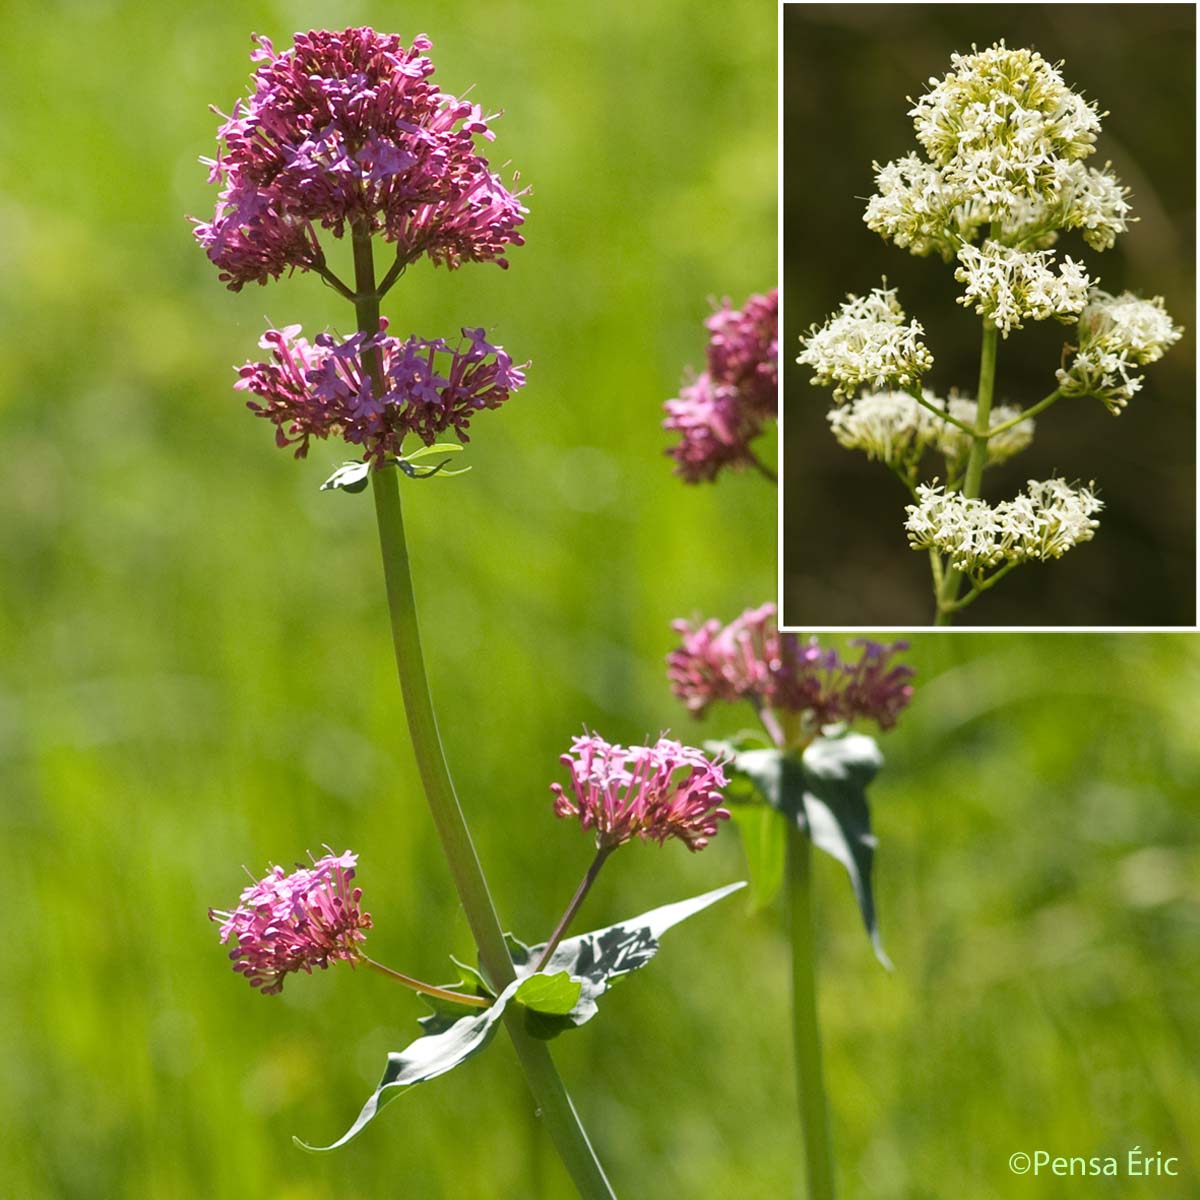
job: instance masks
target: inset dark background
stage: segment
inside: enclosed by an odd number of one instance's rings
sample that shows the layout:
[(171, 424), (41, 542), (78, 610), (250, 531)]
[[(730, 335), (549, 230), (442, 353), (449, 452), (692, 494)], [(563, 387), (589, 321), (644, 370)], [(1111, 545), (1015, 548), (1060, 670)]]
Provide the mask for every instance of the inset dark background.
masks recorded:
[[(783, 539), (784, 617), (792, 625), (928, 625), (933, 613), (927, 556), (909, 550), (903, 525), (908, 495), (885, 467), (836, 444), (826, 420), (831, 394), (810, 384), (811, 372), (795, 364), (799, 336), (835, 310), (848, 292), (863, 294), (887, 277), (909, 314), (922, 322), (936, 363), (924, 382), (942, 396), (952, 387), (975, 396), (981, 333), (981, 319), (955, 302), (963, 288), (939, 257), (915, 258), (868, 229), (862, 220), (867, 198), (875, 191), (873, 167), (918, 148), (908, 111), (930, 77), (948, 72), (951, 55), (1004, 38), (1010, 46), (1030, 46), (1063, 67), (1065, 81), (1108, 111), (1091, 165), (1113, 164), (1139, 220), (1107, 253), (1092, 252), (1075, 232), (1061, 235), (1058, 251), (1081, 260), (1107, 291), (1160, 295), (1186, 336), (1146, 373), (1146, 384), (1117, 419), (1096, 400), (1064, 399), (1041, 417), (1033, 447), (985, 475), (984, 496), (993, 502), (1013, 496), (1030, 479), (1095, 480), (1106, 506), (1095, 539), (1054, 564), (1025, 564), (959, 616), (958, 623), (981, 625), (1191, 625), (1195, 619), (1195, 11), (1192, 5), (801, 5), (784, 6), (784, 402), (786, 406)], [(1074, 328), (1051, 321), (1028, 323), (999, 346), (996, 402), (1029, 405), (1052, 391), (1063, 344)]]

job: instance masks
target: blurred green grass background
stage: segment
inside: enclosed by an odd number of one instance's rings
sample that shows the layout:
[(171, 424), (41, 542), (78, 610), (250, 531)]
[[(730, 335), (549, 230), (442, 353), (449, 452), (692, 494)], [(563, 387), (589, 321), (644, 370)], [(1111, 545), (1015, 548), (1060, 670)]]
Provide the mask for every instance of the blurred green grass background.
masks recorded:
[[(747, 713), (693, 727), (669, 697), (661, 664), (677, 614), (731, 614), (774, 593), (774, 495), (754, 476), (688, 489), (671, 479), (657, 420), (685, 365), (701, 362), (707, 297), (761, 290), (775, 272), (774, 12), (756, 3), (718, 12), (672, 3), (585, 14), (526, 3), (493, 6), (485, 29), (456, 5), (428, 4), (417, 18), (384, 6), (249, 5), (227, 13), (135, 6), (43, 6), (9, 14), (5, 122), (0, 128), (3, 288), (0, 429), (8, 477), (0, 495), (0, 806), (15, 915), (0, 950), (0, 1192), (17, 1197), (563, 1197), (568, 1187), (536, 1128), (506, 1044), (398, 1103), (341, 1155), (307, 1158), (289, 1140), (340, 1134), (422, 1009), (386, 980), (342, 969), (290, 982), (281, 998), (258, 998), (232, 973), (204, 912), (235, 902), (244, 874), (330, 844), (359, 850), (375, 957), (429, 978), (471, 948), (406, 749), (368, 502), (316, 492), (337, 448), (295, 464), (231, 392), (232, 365), (253, 354), (264, 321), (349, 324), (335, 297), (304, 277), (230, 296), (190, 239), (184, 216), (212, 203), (195, 156), (212, 152), (215, 118), (245, 88), (248, 34), (355, 20), (433, 37), (440, 82), (504, 109), (493, 161), (511, 159), (534, 190), (527, 238), (510, 271), (413, 269), (387, 303), (394, 329), (436, 334), (481, 321), (533, 367), (523, 395), (477, 423), (468, 477), (405, 490), (432, 681), (452, 766), (504, 919), (521, 935), (543, 936), (587, 864), (587, 839), (549, 814), (557, 757), (584, 722), (622, 741), (669, 726), (684, 735), (733, 732)], [(820, 864), (828, 1067), (846, 1194), (874, 1197), (1022, 1196), (1004, 1161), (1035, 1140), (1072, 1154), (1137, 1144), (1179, 1152), (1198, 1123), (1195, 701), (1200, 657), (1189, 639), (928, 639), (913, 650), (923, 684), (876, 790), (883, 928), (898, 973), (876, 967), (836, 865)], [(655, 967), (612, 995), (601, 1022), (555, 1045), (560, 1066), (623, 1197), (789, 1195), (799, 1156), (787, 1056), (786, 959), (777, 913), (752, 915), (736, 900), (671, 934)], [(702, 855), (635, 846), (605, 872), (581, 919), (592, 927), (740, 876), (738, 840), (726, 833)], [(1158, 1196), (1125, 1180), (1090, 1195)]]

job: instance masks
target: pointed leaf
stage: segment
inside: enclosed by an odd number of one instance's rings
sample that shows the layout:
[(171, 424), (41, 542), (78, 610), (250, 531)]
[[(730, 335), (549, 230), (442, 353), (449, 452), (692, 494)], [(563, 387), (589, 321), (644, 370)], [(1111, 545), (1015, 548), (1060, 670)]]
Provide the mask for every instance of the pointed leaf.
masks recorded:
[(464, 445), (457, 443), (437, 443), (426, 446), (422, 446), (410, 453), (404, 454), (403, 459), (408, 462), (414, 462), (426, 457), (439, 454), (448, 454), (459, 453), (464, 450)]
[(414, 1086), (432, 1079), (454, 1068), (484, 1048), (494, 1036), (498, 1022), (508, 1002), (516, 992), (518, 984), (514, 981), (487, 1010), (475, 1010), (473, 1015), (461, 1018), (442, 1031), (420, 1037), (402, 1051), (389, 1054), (386, 1068), (380, 1082), (348, 1131), (330, 1146), (318, 1147), (293, 1139), (302, 1148), (311, 1152), (328, 1152), (347, 1144), (388, 1104)]
[(866, 927), (879, 961), (890, 970), (892, 965), (882, 947), (878, 930), (871, 880), (874, 852), (877, 842), (871, 831), (866, 789), (882, 764), (882, 755), (872, 738), (853, 733), (838, 739), (816, 739), (803, 753), (804, 783), (803, 804), (812, 843), (841, 862), (847, 871)]
[[(555, 950), (545, 968), (545, 972), (564, 971), (581, 985), (579, 999), (567, 1013), (554, 1017), (543, 1014), (530, 1014), (533, 1019), (526, 1023), (531, 1032), (545, 1038), (553, 1037), (569, 1028), (582, 1025), (597, 1015), (597, 1001), (616, 981), (646, 965), (657, 954), (660, 936), (672, 927), (746, 885), (739, 882), (690, 899), (663, 906), (604, 929), (566, 939)], [(531, 948), (532, 962), (536, 962), (543, 946)], [(518, 976), (530, 974), (529, 966), (518, 969)]]
[(321, 485), (320, 490), (338, 489), (352, 493), (361, 492), (367, 487), (371, 463), (362, 461), (344, 463)]

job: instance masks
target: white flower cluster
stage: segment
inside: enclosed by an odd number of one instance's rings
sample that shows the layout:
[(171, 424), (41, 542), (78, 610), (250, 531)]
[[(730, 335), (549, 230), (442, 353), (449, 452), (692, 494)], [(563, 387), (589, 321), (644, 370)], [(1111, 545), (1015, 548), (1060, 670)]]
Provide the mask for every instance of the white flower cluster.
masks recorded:
[(1003, 41), (983, 51), (952, 56), (952, 70), (940, 81), (930, 78), (930, 89), (910, 110), (917, 138), (935, 164), (945, 169), (948, 182), (963, 185), (992, 204), (1003, 204), (1013, 197), (1043, 196), (1054, 190), (1055, 165), (1059, 160), (1074, 161), (1091, 155), (1101, 122), (1095, 108), (1067, 86), (1058, 70), (1033, 50), (1007, 48)]
[(967, 499), (956, 493), (946, 493), (941, 485), (918, 485), (918, 503), (907, 507), (906, 527), (912, 549), (934, 549), (948, 557), (953, 568), (974, 577), (1001, 564), (1058, 558), (1077, 544), (1091, 540), (1098, 525), (1093, 515), (1104, 507), (1090, 486), (1075, 488), (1059, 477), (1044, 481), (1029, 481), (1026, 491), (993, 507), (981, 499)]
[(968, 306), (974, 305), (976, 313), (993, 322), (1006, 338), (1011, 329), (1020, 329), (1025, 318), (1040, 320), (1051, 317), (1068, 322), (1087, 305), (1091, 282), (1082, 264), (1065, 257), (1057, 275), (1049, 268), (1054, 260), (1053, 250), (1022, 251), (989, 239), (979, 248), (965, 243), (958, 251), (959, 266), (954, 277), (968, 286), (958, 302)]
[(1156, 362), (1182, 335), (1182, 329), (1176, 326), (1165, 309), (1162, 297), (1144, 300), (1129, 292), (1116, 296), (1094, 288), (1079, 320), (1079, 346), (1068, 366), (1056, 372), (1060, 390), (1067, 395), (1090, 395), (1098, 398), (1117, 416), (1142, 385), (1143, 377), (1134, 369)]
[[(943, 455), (952, 468), (966, 460), (972, 440), (963, 430), (936, 415), (910, 395), (896, 392), (867, 393), (845, 405), (835, 407), (826, 415), (834, 435), (842, 447), (862, 450), (872, 459), (902, 468), (915, 465), (927, 450), (934, 448)], [(1027, 447), (1033, 439), (1035, 421), (1029, 417), (989, 440), (988, 466), (1004, 461)], [(925, 399), (964, 424), (975, 426), (977, 419), (976, 401), (952, 395), (947, 401), (924, 389)], [(991, 408), (989, 427), (1001, 425), (1019, 416), (1020, 409), (1001, 405)]]
[(924, 330), (919, 321), (906, 322), (906, 315), (896, 298), (895, 290), (884, 287), (862, 297), (850, 294), (838, 313), (821, 326), (813, 325), (808, 336), (800, 339), (803, 349), (796, 361), (812, 369), (814, 385), (832, 386), (835, 399), (845, 399), (864, 386), (879, 389), (890, 384), (905, 388), (916, 383), (933, 364), (933, 356), (921, 340)]
[(982, 52), (953, 56), (953, 71), (942, 80), (930, 79), (931, 89), (910, 111), (918, 137), (931, 162), (914, 152), (883, 166), (874, 163), (878, 193), (869, 199), (864, 219), (868, 227), (919, 257), (936, 251), (948, 263), (964, 242), (974, 242), (984, 228), (1007, 244), (1023, 249), (1045, 249), (1055, 244), (1060, 230), (1079, 229), (1088, 245), (1097, 250), (1109, 249), (1130, 222), (1127, 190), (1111, 172), (1087, 167), (1081, 160), (1091, 154), (1100, 125), (1096, 109), (1067, 87), (1058, 71), (1032, 50), (1010, 50), (1001, 42)]

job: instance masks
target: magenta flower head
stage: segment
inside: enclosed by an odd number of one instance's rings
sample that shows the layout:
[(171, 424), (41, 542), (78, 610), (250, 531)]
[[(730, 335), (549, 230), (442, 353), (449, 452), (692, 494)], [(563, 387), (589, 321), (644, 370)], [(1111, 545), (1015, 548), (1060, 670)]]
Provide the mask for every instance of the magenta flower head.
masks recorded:
[(913, 695), (913, 668), (892, 662), (895, 655), (908, 648), (903, 641), (887, 646), (863, 640), (851, 643), (863, 650), (857, 662), (843, 661), (835, 650), (821, 647), (815, 637), (804, 644), (795, 634), (778, 630), (775, 605), (767, 604), (745, 612), (726, 626), (714, 619), (695, 625), (683, 619), (672, 623), (682, 642), (667, 658), (668, 675), (674, 694), (697, 716), (703, 715), (713, 703), (748, 700), (758, 709), (798, 716), (805, 736), (810, 736), (823, 726), (858, 719), (874, 720), (883, 729), (890, 729)]
[(319, 268), (325, 263), (316, 232), (320, 227), (342, 238), (348, 225), (364, 233), (378, 233), (395, 245), (401, 267), (424, 254), (451, 269), (467, 261), (506, 263), (505, 248), (523, 243), (517, 230), (526, 211), (517, 195), (506, 188), (476, 149), (476, 139), (493, 140), (489, 122), (478, 106), (442, 92), (430, 81), (435, 67), (427, 54), (432, 42), (421, 34), (406, 48), (397, 37), (364, 28), (296, 34), (293, 48), (276, 53), (269, 38), (256, 37), (251, 96), (237, 102), (219, 131), (220, 149), (210, 165), (210, 181), (221, 187), (213, 221), (196, 225), (195, 235), (232, 290), (280, 276), (285, 270)]
[(281, 993), (285, 976), (300, 969), (310, 974), (315, 966), (324, 969), (337, 960), (355, 961), (361, 956), (357, 945), (366, 939), (363, 931), (371, 926), (371, 917), (360, 909), (361, 888), (351, 887), (358, 856), (348, 851), (341, 855), (327, 854), (308, 868), (299, 865), (290, 875), (277, 865), (263, 878), (244, 890), (233, 913), (210, 909), (210, 920), (221, 919), (220, 942), (236, 941), (230, 954), (235, 970), (265, 994)]
[(688, 482), (712, 481), (724, 466), (741, 468), (754, 461), (749, 443), (762, 432), (764, 422), (777, 416), (778, 364), (778, 305), (776, 289), (764, 295), (752, 295), (740, 311), (733, 309), (728, 301), (705, 322), (710, 333), (705, 371), (682, 387), (678, 397), (665, 402), (664, 429), (680, 434), (680, 442), (666, 452), (676, 460), (675, 472)]
[[(381, 461), (389, 455), (399, 455), (404, 438), (411, 433), (428, 445), (448, 429), (466, 443), (470, 419), (480, 410), (498, 407), (526, 381), (523, 372), (500, 347), (489, 344), (482, 329), (462, 329), (462, 341), (455, 347), (440, 339), (429, 341), (410, 336), (405, 342), (385, 335), (386, 321), (381, 320), (379, 333), (370, 337), (360, 333), (340, 342), (322, 333), (311, 343), (299, 336), (300, 326), (268, 331), (258, 343), (271, 354), (270, 361), (244, 364), (234, 388), (252, 393), (248, 408), (275, 424), (278, 446), (294, 445), (297, 459), (307, 456), (310, 439), (337, 436), (362, 449), (362, 458)], [(384, 390), (376, 396), (363, 362), (364, 356), (378, 349), (382, 356)]]
[(721, 789), (728, 785), (719, 760), (707, 758), (702, 752), (662, 736), (653, 746), (624, 747), (610, 744), (595, 734), (574, 738), (571, 751), (559, 760), (570, 771), (571, 781), (567, 788), (557, 783), (551, 785), (556, 816), (578, 818), (583, 828), (594, 830), (598, 850), (612, 850), (635, 837), (663, 843), (670, 838), (680, 839), (693, 851), (701, 850), (718, 831), (718, 822), (730, 816), (722, 806)]

